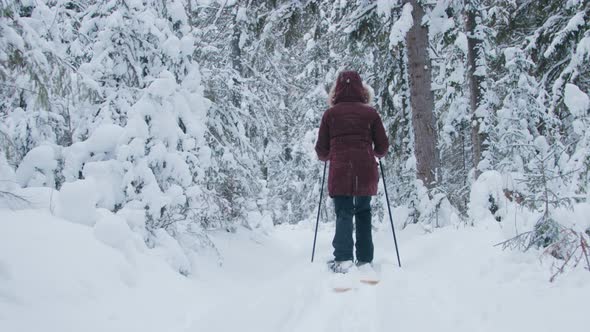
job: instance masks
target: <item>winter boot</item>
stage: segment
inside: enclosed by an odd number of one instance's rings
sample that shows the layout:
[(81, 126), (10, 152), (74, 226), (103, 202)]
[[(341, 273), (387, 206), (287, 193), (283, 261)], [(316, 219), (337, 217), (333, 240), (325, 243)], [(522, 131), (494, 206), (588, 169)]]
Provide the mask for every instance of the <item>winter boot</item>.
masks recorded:
[(373, 285), (378, 283), (379, 281), (379, 277), (377, 273), (372, 264), (373, 263), (365, 262), (361, 262), (357, 261), (356, 264), (359, 274), (360, 280), (362, 283), (373, 284)]
[(352, 260), (342, 261), (341, 261), (332, 260), (328, 262), (328, 266), (331, 271), (335, 273), (342, 273), (344, 274), (348, 272), (354, 265)]

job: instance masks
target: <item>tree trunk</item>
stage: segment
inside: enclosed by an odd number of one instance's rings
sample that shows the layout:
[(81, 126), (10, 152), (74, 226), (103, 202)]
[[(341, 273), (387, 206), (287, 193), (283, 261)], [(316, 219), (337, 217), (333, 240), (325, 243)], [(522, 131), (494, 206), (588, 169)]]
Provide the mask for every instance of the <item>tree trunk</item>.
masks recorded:
[(475, 169), (475, 177), (477, 178), (480, 173), (478, 166), (481, 159), (483, 138), (480, 132), (481, 117), (477, 115), (477, 110), (480, 105), (481, 97), (481, 87), (482, 77), (476, 72), (477, 68), (478, 48), (479, 50), (480, 40), (475, 34), (477, 12), (472, 0), (464, 0), (465, 16), (465, 26), (467, 38), (467, 51), (468, 73), (470, 101), (471, 123), (471, 132), (473, 165)]
[(408, 71), (410, 79), (410, 100), (412, 111), (412, 122), (415, 140), (415, 153), (417, 165), (417, 176), (429, 190), (436, 185), (437, 154), (436, 143), (437, 143), (434, 112), (434, 95), (431, 89), (431, 69), (429, 55), (429, 43), (428, 28), (421, 24), (425, 12), (417, 0), (407, 0), (413, 7), (412, 13), (414, 23), (406, 36), (407, 43)]

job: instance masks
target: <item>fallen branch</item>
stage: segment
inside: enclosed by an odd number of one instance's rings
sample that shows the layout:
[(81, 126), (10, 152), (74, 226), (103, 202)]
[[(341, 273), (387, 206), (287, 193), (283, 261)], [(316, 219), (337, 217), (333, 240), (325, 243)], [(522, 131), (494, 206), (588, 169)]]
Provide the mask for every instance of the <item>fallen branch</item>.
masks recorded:
[(493, 246), (502, 246), (502, 250), (511, 249), (518, 249), (524, 251), (530, 249), (530, 244), (535, 235), (533, 231), (529, 231), (517, 235), (505, 241), (496, 244)]
[(11, 209), (13, 209), (15, 205), (28, 206), (32, 203), (30, 201), (23, 197), (7, 191), (1, 191), (0, 189), (0, 199), (5, 200), (6, 200), (6, 206)]
[(557, 266), (555, 262), (552, 267), (555, 271), (549, 281), (552, 282), (560, 275), (564, 273), (568, 268), (573, 269), (577, 267), (582, 262), (586, 263), (585, 269), (590, 272), (590, 252), (585, 233), (579, 233), (570, 228), (561, 230), (560, 235), (560, 240), (547, 247), (544, 253), (546, 255), (550, 255), (555, 258), (563, 259), (563, 262)]

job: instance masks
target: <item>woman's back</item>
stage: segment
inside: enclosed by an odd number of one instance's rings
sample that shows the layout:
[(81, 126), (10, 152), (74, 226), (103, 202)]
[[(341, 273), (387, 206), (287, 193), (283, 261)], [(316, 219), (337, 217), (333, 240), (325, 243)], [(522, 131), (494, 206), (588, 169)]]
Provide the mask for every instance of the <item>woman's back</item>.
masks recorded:
[(368, 89), (363, 85), (359, 75), (355, 72), (342, 72), (333, 88), (330, 100), (333, 106), (324, 113), (320, 127), (316, 149), (318, 156), (321, 160), (330, 160), (330, 170), (328, 180), (328, 188), (331, 197), (340, 195), (355, 196), (375, 195), (377, 190), (378, 178), (377, 164), (374, 157), (382, 157), (387, 153), (388, 141), (381, 119), (375, 109), (368, 105), (369, 100)]
[[(329, 128), (330, 137), (331, 161), (340, 160), (345, 161), (368, 160), (374, 160), (373, 145), (374, 140), (373, 135), (376, 121), (380, 121), (377, 112), (371, 107), (365, 104), (358, 102), (343, 102), (336, 105), (328, 110), (326, 114)], [(385, 151), (378, 151), (382, 153)]]

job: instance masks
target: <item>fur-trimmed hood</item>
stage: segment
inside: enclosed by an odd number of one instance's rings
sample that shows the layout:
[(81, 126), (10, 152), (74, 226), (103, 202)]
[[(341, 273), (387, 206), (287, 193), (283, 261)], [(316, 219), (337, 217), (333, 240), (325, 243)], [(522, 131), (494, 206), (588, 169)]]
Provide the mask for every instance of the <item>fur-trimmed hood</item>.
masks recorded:
[(372, 105), (373, 99), (373, 89), (363, 82), (359, 74), (354, 71), (341, 71), (339, 74), (337, 79), (332, 86), (328, 95), (328, 105), (332, 107), (340, 102), (361, 102), (365, 104)]

